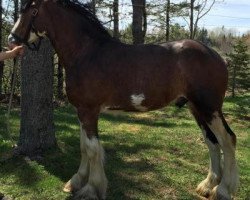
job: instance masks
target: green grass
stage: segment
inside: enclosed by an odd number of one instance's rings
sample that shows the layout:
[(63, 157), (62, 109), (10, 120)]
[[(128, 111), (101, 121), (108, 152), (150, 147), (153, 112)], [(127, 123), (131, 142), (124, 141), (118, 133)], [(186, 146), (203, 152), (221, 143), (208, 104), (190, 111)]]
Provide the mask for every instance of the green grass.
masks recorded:
[[(100, 138), (106, 152), (106, 163), (105, 167), (109, 183), (107, 200), (121, 200), (125, 199), (136, 200), (154, 200), (165, 199), (169, 200), (180, 199), (198, 199), (195, 192), (196, 185), (206, 177), (208, 169), (209, 159), (207, 148), (202, 139), (201, 132), (192, 117), (187, 108), (180, 109), (170, 106), (165, 109), (147, 113), (135, 114), (127, 113), (116, 115), (102, 114), (99, 122)], [(25, 158), (15, 158), (7, 159), (10, 155), (11, 149), (18, 139), (19, 126), (19, 109), (13, 109), (10, 122), (11, 126), (10, 134), (7, 133), (6, 118), (6, 108), (2, 106), (0, 110), (0, 192), (17, 200), (39, 200), (48, 199), (52, 200), (70, 199), (70, 195), (62, 192), (63, 184), (77, 171), (80, 159), (79, 140), (79, 127), (74, 109), (70, 106), (60, 107), (55, 110), (56, 134), (59, 148), (47, 153), (44, 159), (38, 163)], [(233, 99), (227, 98), (223, 108), (227, 120), (238, 137), (237, 150), (237, 156), (240, 172), (240, 185), (236, 200), (244, 200), (250, 198), (250, 122), (250, 95)]]

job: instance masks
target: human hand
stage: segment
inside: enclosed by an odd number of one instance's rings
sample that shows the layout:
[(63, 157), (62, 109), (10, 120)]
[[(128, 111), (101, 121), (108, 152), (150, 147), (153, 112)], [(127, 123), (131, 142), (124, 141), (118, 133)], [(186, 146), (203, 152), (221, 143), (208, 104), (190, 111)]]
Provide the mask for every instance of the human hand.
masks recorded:
[(24, 50), (23, 46), (15, 46), (11, 51), (11, 52), (13, 55), (13, 57), (20, 56), (22, 56), (24, 52)]

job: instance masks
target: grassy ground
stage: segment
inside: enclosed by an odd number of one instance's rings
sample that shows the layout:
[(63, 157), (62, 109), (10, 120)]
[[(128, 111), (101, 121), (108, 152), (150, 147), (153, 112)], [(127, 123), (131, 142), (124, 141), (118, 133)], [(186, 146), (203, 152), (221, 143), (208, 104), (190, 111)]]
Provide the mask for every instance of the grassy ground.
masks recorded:
[[(195, 192), (196, 185), (206, 177), (209, 163), (208, 151), (201, 136), (201, 132), (194, 121), (187, 108), (179, 109), (171, 106), (161, 110), (147, 113), (114, 115), (102, 114), (99, 122), (100, 138), (106, 151), (106, 170), (109, 181), (108, 195), (107, 200), (121, 200), (125, 199), (136, 200), (154, 200), (164, 199), (171, 200), (180, 199), (187, 200), (198, 199)], [(0, 110), (0, 192), (17, 200), (39, 200), (48, 199), (52, 200), (70, 199), (69, 195), (62, 192), (63, 184), (77, 171), (80, 159), (79, 146), (79, 131), (78, 122), (74, 109), (69, 106), (59, 108), (55, 110), (56, 133), (58, 141), (59, 149), (47, 153), (44, 159), (38, 163), (25, 158), (14, 158), (6, 160), (12, 147), (18, 138), (19, 124), (19, 109), (13, 110), (11, 118), (11, 135), (7, 134), (5, 113), (6, 109), (2, 106)], [(227, 120), (238, 137), (237, 156), (240, 172), (240, 185), (236, 200), (250, 199), (250, 122), (250, 95), (233, 99), (227, 99), (224, 106), (224, 112)]]

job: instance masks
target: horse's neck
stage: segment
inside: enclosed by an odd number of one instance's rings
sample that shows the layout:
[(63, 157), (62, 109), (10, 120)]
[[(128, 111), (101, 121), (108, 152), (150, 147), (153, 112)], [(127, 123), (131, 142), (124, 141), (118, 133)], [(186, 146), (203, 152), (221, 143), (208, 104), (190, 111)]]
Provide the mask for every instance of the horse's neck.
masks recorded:
[(83, 57), (91, 51), (93, 51), (96, 46), (97, 41), (96, 41), (88, 36), (90, 35), (83, 32), (79, 32), (79, 26), (80, 20), (75, 17), (73, 13), (67, 14), (65, 10), (61, 9), (59, 13), (51, 18), (50, 26), (49, 37), (57, 53), (65, 68), (72, 67), (79, 58), (79, 57)]

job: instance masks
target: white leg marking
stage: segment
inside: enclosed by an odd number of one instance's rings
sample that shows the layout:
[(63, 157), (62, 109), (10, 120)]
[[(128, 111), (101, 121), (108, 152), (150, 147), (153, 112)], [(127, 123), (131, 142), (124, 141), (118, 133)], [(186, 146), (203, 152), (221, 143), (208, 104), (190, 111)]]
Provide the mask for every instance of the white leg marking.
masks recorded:
[(199, 194), (203, 196), (209, 196), (209, 195), (214, 187), (219, 184), (221, 177), (221, 159), (220, 148), (218, 144), (213, 144), (206, 136), (206, 132), (203, 127), (202, 130), (202, 131), (204, 138), (204, 139), (208, 147), (210, 156), (210, 163), (209, 172), (206, 179), (201, 182), (196, 189)]
[(145, 100), (145, 96), (144, 94), (140, 94), (136, 95), (138, 94), (134, 94), (132, 95), (131, 96), (131, 101), (132, 105), (138, 110), (141, 111), (145, 111), (148, 109), (140, 104), (143, 104), (141, 103)]
[[(97, 138), (94, 137), (90, 139), (87, 138), (85, 131), (82, 131), (85, 133), (80, 136), (82, 136), (81, 141), (81, 147), (84, 147), (86, 152), (89, 163), (89, 175), (87, 184), (77, 193), (77, 197), (78, 196), (82, 198), (89, 197), (95, 198), (96, 196), (96, 190), (98, 194), (98, 198), (105, 199), (107, 187), (107, 180), (104, 169), (104, 151), (102, 147)], [(80, 170), (85, 172), (86, 168), (86, 165)]]
[(209, 127), (216, 136), (217, 139), (220, 145), (224, 155), (224, 163), (223, 174), (221, 182), (217, 188), (217, 193), (218, 191), (219, 195), (223, 195), (230, 198), (231, 194), (235, 194), (238, 184), (238, 179), (239, 181), (237, 166), (235, 158), (235, 147), (233, 146), (232, 139), (230, 135), (226, 130), (223, 124), (218, 112), (215, 112), (211, 124), (208, 124)]
[(89, 174), (89, 162), (85, 144), (86, 138), (86, 132), (83, 130), (82, 125), (80, 122), (80, 140), (81, 158), (81, 162), (77, 173), (73, 175), (71, 179), (67, 182), (64, 188), (65, 193), (66, 192), (70, 192), (79, 190), (81, 187), (87, 183)]

